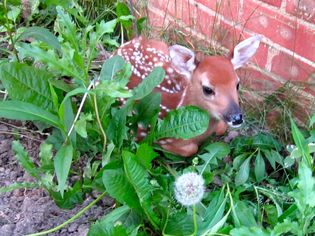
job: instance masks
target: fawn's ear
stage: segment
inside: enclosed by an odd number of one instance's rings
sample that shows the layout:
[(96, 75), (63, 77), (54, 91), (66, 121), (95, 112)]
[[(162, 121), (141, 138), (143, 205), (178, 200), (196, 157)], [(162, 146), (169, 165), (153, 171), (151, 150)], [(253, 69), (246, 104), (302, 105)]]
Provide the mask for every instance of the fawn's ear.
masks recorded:
[(241, 67), (246, 64), (251, 57), (255, 54), (259, 46), (261, 39), (262, 41), (262, 36), (260, 35), (256, 35), (254, 36), (249, 38), (241, 42), (237, 45), (235, 47), (232, 54), (233, 56), (231, 60), (232, 63), (234, 67), (234, 69), (237, 69)]
[(196, 67), (195, 58), (195, 53), (191, 50), (185, 47), (178, 45), (174, 45), (169, 47), (170, 56), (175, 70), (180, 74), (184, 75), (187, 79), (191, 79), (192, 73)]

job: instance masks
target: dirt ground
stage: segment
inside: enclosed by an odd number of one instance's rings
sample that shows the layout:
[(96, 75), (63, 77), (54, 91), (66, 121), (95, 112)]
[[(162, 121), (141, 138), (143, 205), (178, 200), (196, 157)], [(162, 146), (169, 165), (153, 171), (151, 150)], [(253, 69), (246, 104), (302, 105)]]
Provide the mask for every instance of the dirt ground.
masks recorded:
[[(40, 189), (19, 189), (8, 193), (0, 194), (0, 236), (16, 236), (39, 232), (45, 230), (55, 227), (75, 215), (78, 211), (95, 199), (92, 197), (87, 198), (83, 204), (71, 210), (63, 210), (57, 207), (44, 190)], [(15, 159), (11, 147), (12, 141), (19, 139), (29, 152), (31, 156), (36, 158), (38, 154), (38, 148), (43, 139), (41, 135), (33, 132), (29, 132), (29, 129), (23, 130), (25, 124), (20, 122), (10, 122), (0, 119), (0, 187), (9, 185), (15, 182), (29, 182), (33, 180), (28, 174), (24, 172)], [(109, 212), (114, 203), (109, 197), (103, 197), (105, 198), (86, 212), (83, 216), (64, 228), (50, 235), (70, 235), (83, 236), (87, 234), (90, 224), (108, 212)], [(16, 132), (26, 135), (21, 137), (21, 135), (11, 134)]]

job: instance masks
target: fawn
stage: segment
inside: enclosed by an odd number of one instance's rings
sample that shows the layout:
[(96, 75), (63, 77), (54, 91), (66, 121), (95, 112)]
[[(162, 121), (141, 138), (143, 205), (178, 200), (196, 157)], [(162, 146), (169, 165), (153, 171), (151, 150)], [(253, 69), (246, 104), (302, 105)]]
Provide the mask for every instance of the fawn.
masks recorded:
[[(243, 116), (239, 106), (238, 90), (240, 82), (235, 70), (247, 63), (249, 59), (253, 56), (258, 48), (262, 38), (259, 34), (245, 40), (238, 44), (229, 54), (229, 56), (208, 56), (200, 54), (196, 55), (193, 51), (185, 47), (178, 45), (169, 46), (161, 41), (139, 37), (132, 40), (124, 44), (117, 50), (117, 54), (123, 57), (132, 67), (132, 75), (128, 84), (128, 88), (131, 89), (138, 85), (155, 67), (160, 66), (165, 70), (165, 77), (162, 83), (155, 88), (155, 92), (161, 92), (161, 111), (158, 117), (163, 118), (170, 110), (175, 109), (181, 106), (194, 105), (199, 107), (208, 111), (211, 117), (207, 131), (203, 134), (188, 140), (178, 139), (162, 139), (157, 142), (164, 149), (172, 153), (186, 157), (193, 155), (198, 151), (198, 145), (210, 135), (214, 133), (221, 136), (226, 130), (228, 126), (233, 127), (239, 127), (243, 122)], [(140, 136), (144, 136), (146, 132), (140, 132)]]

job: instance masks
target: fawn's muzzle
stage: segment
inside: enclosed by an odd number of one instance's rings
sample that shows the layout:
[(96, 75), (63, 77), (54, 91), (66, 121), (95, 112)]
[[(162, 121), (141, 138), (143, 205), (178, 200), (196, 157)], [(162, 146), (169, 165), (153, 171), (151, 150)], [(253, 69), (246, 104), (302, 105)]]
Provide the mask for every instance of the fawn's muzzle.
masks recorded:
[(239, 107), (236, 103), (233, 102), (230, 106), (228, 110), (228, 112), (225, 112), (227, 113), (223, 115), (223, 118), (227, 124), (231, 127), (236, 128), (240, 127), (243, 122), (243, 115)]

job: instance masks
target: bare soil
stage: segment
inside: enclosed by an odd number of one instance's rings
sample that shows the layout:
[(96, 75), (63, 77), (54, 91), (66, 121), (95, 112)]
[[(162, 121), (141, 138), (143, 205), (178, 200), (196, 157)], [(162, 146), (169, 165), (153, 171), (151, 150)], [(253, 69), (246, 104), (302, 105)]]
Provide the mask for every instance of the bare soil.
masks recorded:
[[(57, 207), (44, 189), (19, 189), (8, 193), (0, 194), (0, 236), (13, 236), (24, 235), (38, 232), (52, 228), (62, 223), (70, 218), (74, 215), (81, 209), (95, 199), (92, 195), (85, 200), (83, 204), (70, 210), (64, 210)], [(30, 182), (34, 180), (26, 173), (22, 169), (17, 162), (11, 149), (12, 141), (19, 139), (23, 145), (28, 151), (31, 157), (37, 158), (39, 151), (39, 147), (44, 137), (28, 128), (28, 123), (16, 122), (10, 122), (6, 120), (0, 119), (0, 187), (7, 186), (16, 182)], [(104, 197), (99, 203), (88, 210), (82, 217), (71, 223), (64, 228), (49, 235), (71, 235), (82, 236), (86, 235), (91, 224), (105, 214), (110, 211), (114, 203), (112, 199), (108, 197)]]

